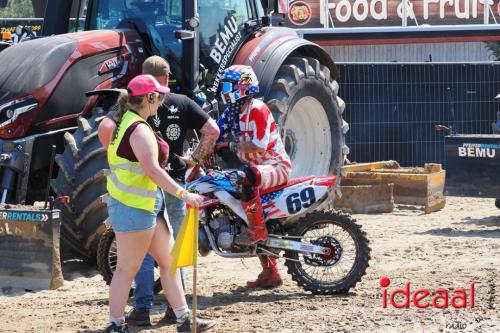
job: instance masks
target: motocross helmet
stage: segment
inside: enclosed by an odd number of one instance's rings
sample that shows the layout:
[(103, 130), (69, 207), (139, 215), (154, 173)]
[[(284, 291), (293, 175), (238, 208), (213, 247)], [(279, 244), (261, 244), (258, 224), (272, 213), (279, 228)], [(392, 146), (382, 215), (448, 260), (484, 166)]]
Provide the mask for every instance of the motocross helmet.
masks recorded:
[(249, 96), (259, 92), (259, 83), (256, 75), (252, 68), (252, 67), (244, 65), (232, 65), (224, 71), (221, 81), (221, 96), (224, 104), (232, 104)]

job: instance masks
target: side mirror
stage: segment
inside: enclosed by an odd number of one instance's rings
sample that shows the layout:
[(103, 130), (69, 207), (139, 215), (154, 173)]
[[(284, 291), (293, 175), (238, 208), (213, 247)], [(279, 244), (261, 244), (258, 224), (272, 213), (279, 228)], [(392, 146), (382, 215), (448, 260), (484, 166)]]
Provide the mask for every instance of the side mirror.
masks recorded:
[(268, 13), (281, 14), (285, 8), (282, 8), (279, 3), (279, 0), (261, 0), (262, 7), (263, 7), (265, 12)]
[(261, 0), (261, 4), (265, 12), (267, 13), (273, 10), (272, 9), (271, 7), (270, 9), (270, 1), (268, 0)]
[(279, 0), (273, 0), (273, 9), (275, 14), (280, 14), (282, 13), (280, 9), (281, 9), (279, 4)]
[(0, 0), (0, 8), (6, 8), (8, 3), (8, 0)]

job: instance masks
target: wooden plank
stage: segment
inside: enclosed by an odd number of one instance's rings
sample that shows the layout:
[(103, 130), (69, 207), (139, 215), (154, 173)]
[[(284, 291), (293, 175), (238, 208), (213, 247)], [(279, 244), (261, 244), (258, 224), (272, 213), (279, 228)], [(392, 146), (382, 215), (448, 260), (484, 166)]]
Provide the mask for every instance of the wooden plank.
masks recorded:
[(336, 197), (334, 203), (334, 208), (344, 211), (352, 213), (389, 213), (394, 210), (393, 189), (393, 184), (376, 184), (374, 185), (341, 186), (342, 196), (340, 197)]
[(353, 172), (368, 171), (376, 169), (395, 169), (400, 167), (398, 163), (395, 161), (377, 161), (379, 162), (362, 163), (352, 164), (344, 166), (344, 170), (349, 173), (349, 172)]

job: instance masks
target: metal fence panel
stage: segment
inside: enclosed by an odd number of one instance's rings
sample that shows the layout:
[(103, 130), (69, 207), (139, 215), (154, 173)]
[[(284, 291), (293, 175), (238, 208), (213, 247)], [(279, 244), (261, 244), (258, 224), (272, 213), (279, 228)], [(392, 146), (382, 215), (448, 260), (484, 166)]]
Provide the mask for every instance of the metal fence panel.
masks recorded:
[(441, 124), (454, 127), (458, 133), (469, 134), (478, 133), (482, 134), (491, 133), (491, 124), (500, 103), (493, 98), (500, 92), (500, 63), (492, 62), (475, 63), (337, 63), (340, 73), (340, 96), (348, 103), (344, 117), (350, 123), (350, 130), (347, 135), (347, 142), (351, 150), (350, 160), (360, 162), (394, 159), (404, 166), (420, 166), (427, 162), (444, 163), (444, 133), (435, 132), (434, 125)]

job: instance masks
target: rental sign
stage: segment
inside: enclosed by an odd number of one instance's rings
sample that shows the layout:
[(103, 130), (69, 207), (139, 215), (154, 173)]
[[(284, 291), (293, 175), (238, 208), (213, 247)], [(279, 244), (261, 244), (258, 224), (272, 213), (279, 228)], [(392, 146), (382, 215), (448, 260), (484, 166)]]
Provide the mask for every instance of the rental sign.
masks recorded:
[(295, 28), (367, 27), (394, 26), (460, 25), (467, 24), (495, 24), (500, 23), (500, 0), (309, 0), (295, 0), (291, 1), (279, 0), (280, 12), (286, 13), (286, 20), (285, 25)]

